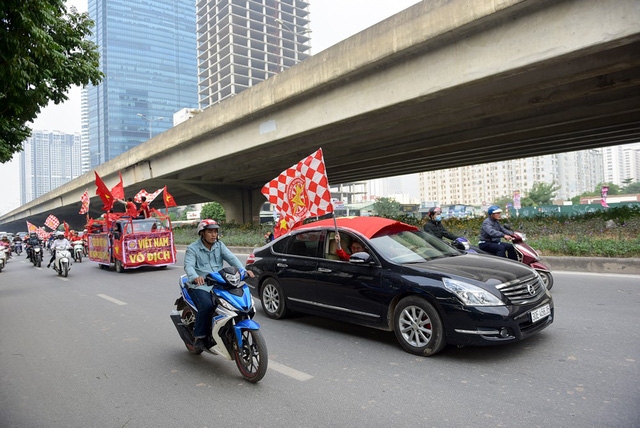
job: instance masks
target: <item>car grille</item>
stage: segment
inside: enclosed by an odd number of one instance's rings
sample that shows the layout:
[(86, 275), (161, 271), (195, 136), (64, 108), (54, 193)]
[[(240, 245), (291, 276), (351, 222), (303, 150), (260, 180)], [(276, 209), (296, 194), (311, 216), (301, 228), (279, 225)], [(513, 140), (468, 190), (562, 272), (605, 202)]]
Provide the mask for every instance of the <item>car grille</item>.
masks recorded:
[(496, 286), (496, 288), (514, 304), (525, 304), (535, 300), (537, 296), (544, 292), (544, 287), (538, 276), (534, 274), (534, 276), (512, 281)]

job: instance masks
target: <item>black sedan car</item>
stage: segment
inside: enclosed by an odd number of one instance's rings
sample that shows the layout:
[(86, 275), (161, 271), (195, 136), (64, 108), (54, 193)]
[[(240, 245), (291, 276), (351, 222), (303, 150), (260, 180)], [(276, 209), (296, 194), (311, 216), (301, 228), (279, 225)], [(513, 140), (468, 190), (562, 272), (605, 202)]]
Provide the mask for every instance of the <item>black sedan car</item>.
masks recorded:
[[(292, 311), (316, 315), (394, 332), (404, 350), (417, 355), (430, 356), (440, 351), (447, 345), (490, 345), (516, 342), (542, 330), (552, 323), (554, 314), (553, 300), (538, 274), (526, 265), (495, 256), (464, 253), (413, 226), (392, 220), (375, 217), (337, 218), (337, 230), (333, 219), (323, 220), (295, 228), (289, 233), (254, 251), (247, 260), (247, 266), (256, 276), (247, 280), (253, 295), (261, 300), (263, 309), (269, 318), (280, 319)], [(340, 236), (342, 251), (337, 250), (336, 230)], [(349, 255), (350, 247), (359, 251)]]

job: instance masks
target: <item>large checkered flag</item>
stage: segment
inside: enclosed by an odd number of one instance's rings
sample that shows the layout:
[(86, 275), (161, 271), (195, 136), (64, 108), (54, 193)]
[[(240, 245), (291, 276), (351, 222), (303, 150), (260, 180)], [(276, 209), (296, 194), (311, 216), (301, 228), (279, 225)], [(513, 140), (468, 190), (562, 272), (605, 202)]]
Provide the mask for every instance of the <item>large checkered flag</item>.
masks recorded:
[(279, 176), (272, 180), (263, 187), (262, 192), (279, 213), (280, 217), (276, 230), (283, 229), (289, 229), (294, 225), (309, 217), (322, 215), (333, 212), (333, 205), (331, 201), (330, 190), (321, 148), (311, 155), (305, 158), (295, 165), (282, 172)]
[(52, 214), (50, 214), (45, 221), (44, 224), (46, 226), (53, 230), (56, 230), (60, 223), (58, 219)]
[(141, 198), (143, 195), (146, 199), (146, 203), (151, 203), (164, 189), (164, 187), (157, 190), (153, 193), (149, 193), (145, 190), (143, 189), (137, 193), (134, 197), (134, 202), (139, 203), (143, 202)]

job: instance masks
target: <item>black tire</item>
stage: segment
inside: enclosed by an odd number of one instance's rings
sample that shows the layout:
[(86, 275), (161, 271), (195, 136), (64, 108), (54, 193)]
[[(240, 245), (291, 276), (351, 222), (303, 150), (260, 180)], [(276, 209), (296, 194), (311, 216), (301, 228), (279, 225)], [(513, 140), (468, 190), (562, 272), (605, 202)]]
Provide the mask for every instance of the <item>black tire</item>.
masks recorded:
[(78, 253), (77, 260), (78, 263), (81, 263), (82, 261), (82, 253)]
[(549, 289), (550, 291), (553, 286), (554, 282), (552, 274), (550, 272), (544, 271), (538, 270), (540, 271), (537, 271), (546, 287), (548, 291)]
[(272, 278), (266, 279), (261, 288), (260, 295), (263, 310), (268, 317), (274, 319), (281, 319), (286, 317), (290, 313), (286, 306), (286, 297), (282, 288), (276, 279)]
[(416, 296), (411, 296), (400, 301), (394, 311), (393, 322), (394, 331), (398, 341), (407, 352), (417, 355), (424, 356), (431, 356), (441, 351), (446, 345), (443, 325), (440, 316), (434, 307), (424, 299)]
[(39, 269), (41, 266), (41, 258), (39, 257), (37, 257), (36, 265)]
[(124, 269), (121, 261), (117, 259), (116, 259), (114, 264), (115, 266), (115, 270), (117, 273), (121, 273), (124, 272)]
[(268, 364), (268, 354), (264, 338), (259, 330), (242, 330), (242, 337), (243, 343), (242, 347), (235, 346), (234, 357), (237, 366), (243, 378), (251, 383), (255, 383), (261, 380), (266, 373)]
[(199, 355), (204, 351), (200, 350), (196, 350), (193, 345), (195, 339), (193, 333), (194, 328), (195, 324), (195, 319), (196, 315), (193, 311), (191, 307), (187, 307), (187, 308), (183, 310), (181, 315), (182, 321), (186, 328), (188, 332), (190, 339), (190, 343), (184, 342), (184, 344), (190, 354)]
[(66, 278), (67, 276), (68, 278), (68, 273), (69, 267), (67, 263), (61, 263), (61, 268), (62, 276)]

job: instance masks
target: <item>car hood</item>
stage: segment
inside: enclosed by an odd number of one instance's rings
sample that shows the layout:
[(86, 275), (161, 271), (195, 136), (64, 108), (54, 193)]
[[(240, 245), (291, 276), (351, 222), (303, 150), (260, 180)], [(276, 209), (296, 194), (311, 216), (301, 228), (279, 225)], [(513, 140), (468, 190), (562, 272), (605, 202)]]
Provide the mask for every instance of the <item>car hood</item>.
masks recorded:
[(455, 277), (475, 281), (489, 285), (495, 285), (530, 276), (533, 274), (532, 269), (521, 263), (512, 261), (494, 256), (484, 255), (465, 254), (458, 256), (441, 258), (419, 263), (406, 264), (405, 267), (440, 275), (448, 277)]

